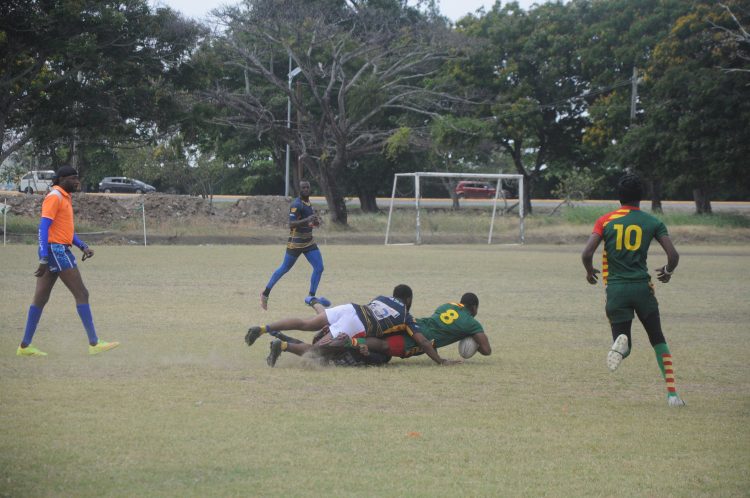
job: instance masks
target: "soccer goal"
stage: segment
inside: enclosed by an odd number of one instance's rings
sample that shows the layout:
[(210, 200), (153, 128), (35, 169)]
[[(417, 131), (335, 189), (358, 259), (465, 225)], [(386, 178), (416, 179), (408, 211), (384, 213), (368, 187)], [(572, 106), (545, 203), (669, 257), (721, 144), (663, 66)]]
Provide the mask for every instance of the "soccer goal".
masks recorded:
[[(413, 179), (413, 199), (398, 199), (400, 203), (412, 201), (416, 211), (414, 244), (418, 245), (422, 243), (422, 228), (421, 209), (425, 206), (425, 201), (422, 197), (423, 186), (421, 180), (426, 179), (458, 179), (464, 181), (458, 183), (457, 190), (469, 183), (485, 183), (484, 187), (494, 189), (487, 192), (475, 191), (471, 194), (467, 187), (465, 198), (473, 197), (472, 202), (477, 202), (483, 198), (482, 203), (492, 207), (487, 243), (492, 245), (499, 200), (507, 207), (507, 194), (503, 187), (504, 183), (513, 185), (514, 189), (517, 188), (517, 205), (519, 228), (518, 242), (523, 244), (525, 239), (524, 226), (524, 192), (523, 175), (513, 174), (448, 173), (432, 172), (415, 172), (411, 173), (395, 173), (385, 236), (385, 245), (393, 244), (390, 240), (394, 206), (397, 201), (397, 187), (399, 187), (399, 180), (404, 179), (409, 183), (409, 177)], [(412, 185), (406, 185), (410, 189)]]

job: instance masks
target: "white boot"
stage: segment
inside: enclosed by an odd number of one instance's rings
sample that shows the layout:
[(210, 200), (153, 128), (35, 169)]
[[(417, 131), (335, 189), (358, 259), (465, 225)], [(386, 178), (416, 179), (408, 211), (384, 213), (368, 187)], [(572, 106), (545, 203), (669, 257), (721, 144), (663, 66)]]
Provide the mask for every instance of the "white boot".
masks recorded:
[(628, 339), (625, 334), (620, 334), (614, 342), (607, 356), (607, 366), (612, 373), (617, 369), (624, 358), (624, 356), (629, 350)]

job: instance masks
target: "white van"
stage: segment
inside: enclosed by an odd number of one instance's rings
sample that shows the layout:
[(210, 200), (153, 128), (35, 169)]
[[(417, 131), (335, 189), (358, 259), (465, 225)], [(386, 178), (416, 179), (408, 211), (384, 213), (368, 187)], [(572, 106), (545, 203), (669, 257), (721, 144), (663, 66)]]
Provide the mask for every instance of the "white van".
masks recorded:
[(31, 193), (43, 193), (48, 191), (52, 186), (55, 172), (51, 170), (45, 170), (41, 171), (31, 171), (25, 174), (20, 180), (18, 189), (20, 192)]

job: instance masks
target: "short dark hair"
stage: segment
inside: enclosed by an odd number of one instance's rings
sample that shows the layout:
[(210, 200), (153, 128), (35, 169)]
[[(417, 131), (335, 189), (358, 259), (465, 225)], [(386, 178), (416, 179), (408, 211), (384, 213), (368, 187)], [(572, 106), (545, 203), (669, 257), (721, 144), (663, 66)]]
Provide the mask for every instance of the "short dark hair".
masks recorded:
[(460, 303), (467, 307), (474, 306), (478, 306), (479, 302), (478, 298), (475, 293), (467, 292), (461, 298)]
[(405, 303), (414, 296), (411, 288), (407, 285), (403, 284), (398, 284), (393, 290), (393, 297), (398, 299)]
[(631, 173), (627, 173), (618, 180), (617, 191), (620, 202), (624, 204), (634, 202), (640, 202), (643, 195), (643, 187), (641, 179), (638, 175)]

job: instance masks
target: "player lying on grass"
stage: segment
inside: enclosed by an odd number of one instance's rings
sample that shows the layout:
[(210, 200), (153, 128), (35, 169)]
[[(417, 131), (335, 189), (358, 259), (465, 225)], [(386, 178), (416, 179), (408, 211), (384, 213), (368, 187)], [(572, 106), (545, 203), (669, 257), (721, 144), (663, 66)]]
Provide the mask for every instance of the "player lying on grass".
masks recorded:
[(608, 368), (614, 372), (631, 351), (631, 325), (635, 313), (645, 328), (667, 388), (667, 401), (669, 406), (681, 406), (685, 404), (676, 391), (672, 356), (661, 328), (659, 308), (646, 263), (650, 242), (656, 238), (667, 255), (667, 264), (657, 270), (657, 279), (663, 283), (668, 283), (679, 262), (679, 256), (663, 223), (653, 216), (642, 212), (639, 207), (643, 191), (641, 181), (636, 175), (626, 174), (618, 181), (618, 192), (621, 208), (599, 218), (582, 253), (582, 261), (587, 273), (586, 280), (593, 285), (597, 283), (599, 271), (592, 266), (593, 256), (600, 243), (604, 239), (602, 280), (605, 286), (606, 298), (606, 314), (609, 320), (614, 341), (607, 357)]
[[(468, 292), (463, 295), (459, 303), (447, 303), (437, 307), (431, 316), (417, 319), (416, 322), (422, 333), (431, 343), (434, 348), (438, 349), (457, 342), (466, 337), (471, 337), (478, 343), (478, 351), (484, 356), (490, 355), (492, 351), (488, 338), (484, 331), (482, 326), (475, 318), (478, 312), (479, 302), (478, 297), (473, 293)], [(423, 354), (422, 350), (410, 336), (402, 334), (397, 334), (381, 338), (371, 337), (366, 338), (363, 347), (353, 351), (336, 361), (337, 364), (377, 364), (378, 359), (384, 357), (388, 359), (393, 356), (401, 358), (407, 358)], [(367, 356), (377, 356), (374, 358), (367, 358)]]
[[(339, 366), (381, 365), (389, 362), (392, 356), (407, 358), (423, 354), (423, 350), (409, 334), (392, 334), (382, 337), (368, 337), (355, 339), (349, 344), (334, 348), (326, 345), (319, 346), (319, 342), (314, 340), (314, 345), (305, 344), (296, 339), (279, 334), (271, 343), (268, 363), (273, 366), (283, 350), (300, 356), (314, 349), (319, 355), (329, 359)], [(478, 297), (473, 293), (465, 293), (459, 303), (447, 303), (438, 307), (431, 316), (417, 319), (416, 322), (421, 332), (436, 349), (455, 343), (466, 337), (471, 337), (478, 343), (478, 351), (484, 355), (491, 355), (491, 346), (481, 324), (475, 319), (479, 304)], [(316, 311), (321, 312), (323, 308), (315, 304)]]
[[(317, 332), (327, 327), (327, 331), (316, 345), (300, 343), (294, 344), (295, 353), (302, 354), (313, 348), (327, 347), (332, 348), (345, 348), (354, 344), (358, 344), (357, 340), (372, 337), (380, 338), (396, 334), (407, 334), (436, 363), (444, 365), (456, 363), (455, 361), (442, 359), (421, 332), (409, 312), (413, 297), (412, 291), (409, 286), (402, 284), (395, 287), (392, 296), (378, 296), (365, 306), (350, 303), (330, 308), (322, 308), (314, 297), (308, 297), (305, 302), (316, 307), (318, 312), (313, 318), (288, 318), (263, 326), (250, 327), (246, 335), (245, 340), (249, 347), (262, 335), (266, 333), (273, 335), (279, 332), (293, 330)], [(269, 365), (273, 366), (284, 347), (290, 347), (289, 341), (281, 341), (283, 344), (271, 343), (276, 347), (280, 348), (278, 354), (269, 356)]]

